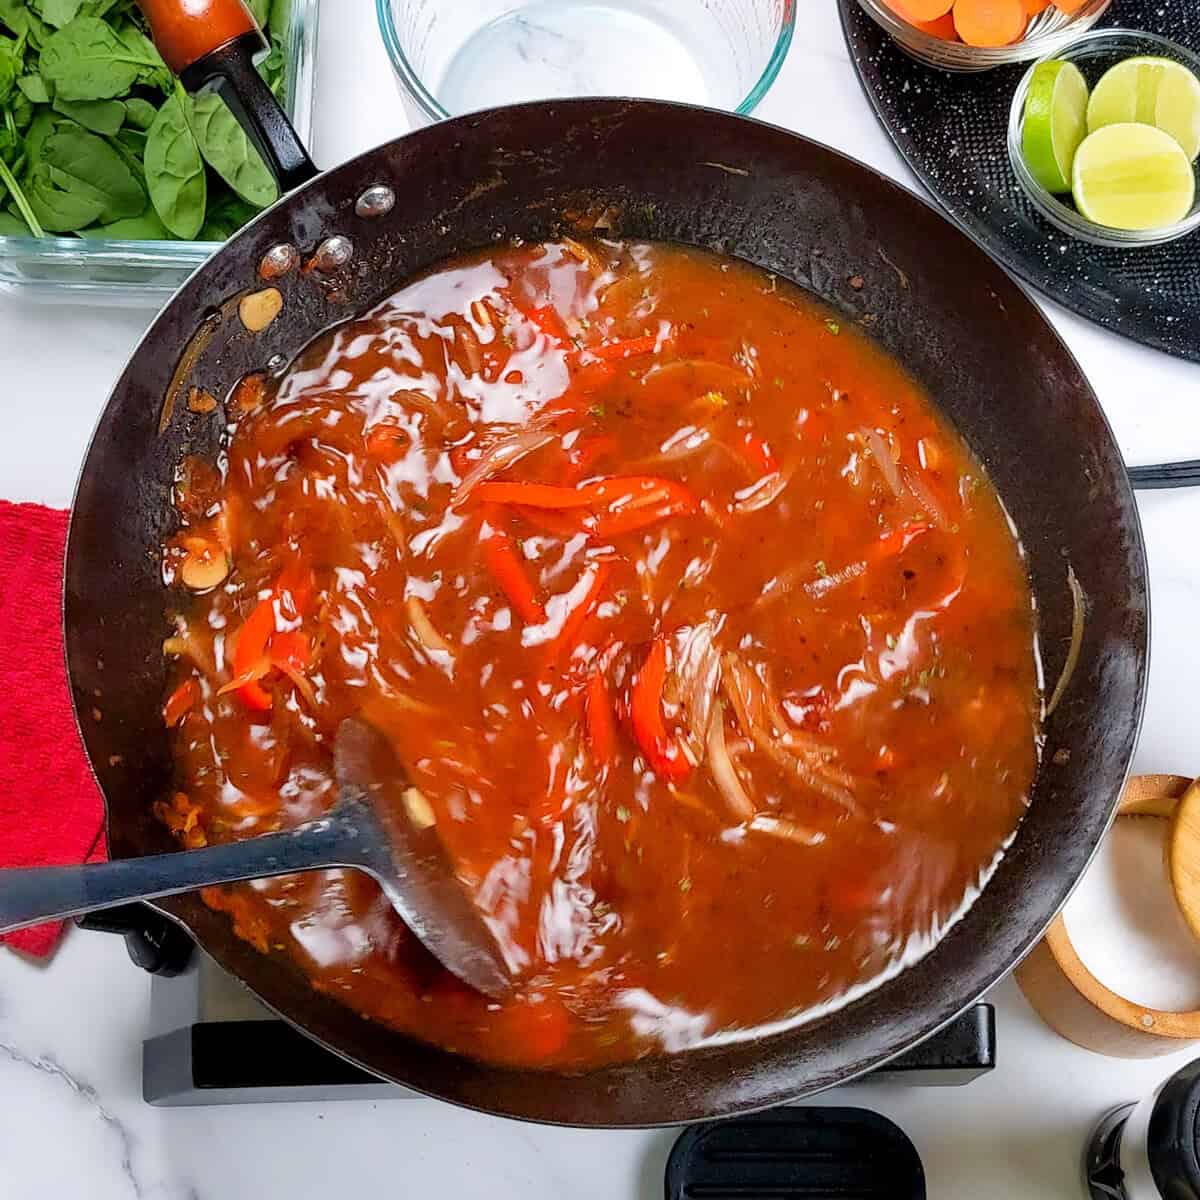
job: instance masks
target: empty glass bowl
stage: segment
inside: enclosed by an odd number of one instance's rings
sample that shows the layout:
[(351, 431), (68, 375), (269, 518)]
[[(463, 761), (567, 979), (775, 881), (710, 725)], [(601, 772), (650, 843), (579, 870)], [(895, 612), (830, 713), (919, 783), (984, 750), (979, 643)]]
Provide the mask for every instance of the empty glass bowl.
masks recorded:
[[(1090, 221), (1077, 211), (1069, 195), (1057, 196), (1046, 190), (1029, 171), (1022, 150), (1022, 129), (1027, 98), (1033, 74), (1038, 64), (1034, 64), (1024, 76), (1013, 98), (1008, 127), (1008, 151), (1012, 168), (1023, 191), (1037, 210), (1060, 230), (1093, 244), (1118, 248), (1157, 245), (1185, 236), (1200, 227), (1200, 185), (1191, 213), (1178, 223), (1150, 230), (1130, 231), (1110, 228)], [(1200, 78), (1200, 56), (1180, 45), (1154, 34), (1110, 27), (1088, 34), (1048, 57), (1073, 63), (1082, 73), (1091, 89), (1108, 69), (1129, 58), (1140, 56), (1166, 57), (1182, 63)]]
[(1110, 6), (1113, 0), (1090, 0), (1074, 14), (1064, 14), (1051, 5), (1031, 20), (1025, 34), (1020, 41), (1001, 47), (976, 47), (936, 37), (910, 24), (898, 15), (882, 0), (859, 0), (860, 7), (897, 42), (906, 53), (928, 65), (951, 71), (974, 72), (1050, 56), (1094, 25)]
[(795, 18), (795, 0), (530, 0), (472, 0), (377, 0), (378, 21), (410, 119), (414, 127), (470, 111), (527, 100), (599, 95), (667, 99), (707, 105), (749, 114), (772, 84), (790, 44)]

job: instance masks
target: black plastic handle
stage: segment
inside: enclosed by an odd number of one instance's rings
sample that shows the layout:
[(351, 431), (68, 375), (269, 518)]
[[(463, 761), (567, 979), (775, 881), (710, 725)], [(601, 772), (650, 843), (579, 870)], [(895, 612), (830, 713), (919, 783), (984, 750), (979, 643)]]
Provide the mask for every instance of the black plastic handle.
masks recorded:
[(1129, 476), (1133, 487), (1138, 490), (1154, 490), (1190, 487), (1200, 485), (1200, 459), (1180, 462), (1129, 468)]
[(180, 79), (190, 93), (214, 88), (223, 98), (272, 172), (283, 195), (320, 174), (272, 92), (255, 67), (255, 58), (265, 47), (263, 36), (256, 30), (244, 33), (202, 56), (181, 70)]

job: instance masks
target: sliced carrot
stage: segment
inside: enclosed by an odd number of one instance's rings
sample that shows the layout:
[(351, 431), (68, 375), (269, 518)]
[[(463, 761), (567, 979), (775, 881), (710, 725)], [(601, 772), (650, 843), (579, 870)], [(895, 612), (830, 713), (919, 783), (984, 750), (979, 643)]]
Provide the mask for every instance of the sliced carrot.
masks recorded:
[(1050, 6), (1052, 0), (1023, 0), (1026, 13), (1030, 18), (1040, 13)]
[(1062, 12), (1069, 14), (1074, 14), (1083, 8), (1090, 0), (1053, 0), (1054, 5)]
[(950, 12), (956, 0), (884, 0), (888, 7), (904, 19), (912, 23), (934, 21)]
[(931, 36), (947, 41), (956, 42), (960, 40), (957, 33), (952, 12), (948, 12), (934, 21), (910, 21), (914, 27)]
[(957, 0), (954, 7), (954, 19), (956, 30), (966, 44), (982, 47), (998, 47), (1015, 43), (1024, 33), (1029, 20), (1022, 0)]

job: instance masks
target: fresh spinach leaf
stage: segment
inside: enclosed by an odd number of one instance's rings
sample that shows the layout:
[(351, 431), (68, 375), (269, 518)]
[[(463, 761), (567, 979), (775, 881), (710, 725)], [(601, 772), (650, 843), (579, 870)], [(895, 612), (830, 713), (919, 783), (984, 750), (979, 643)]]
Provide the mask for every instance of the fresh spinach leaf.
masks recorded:
[(42, 150), (45, 142), (60, 121), (59, 117), (46, 107), (38, 110), (33, 119), (26, 134), (25, 145), (28, 167), (30, 171), (42, 160)]
[(171, 235), (151, 206), (142, 215), (106, 224), (95, 225), (79, 231), (81, 237), (92, 239), (105, 238), (127, 240), (169, 240)]
[(144, 164), (145, 148), (148, 140), (146, 132), (135, 130), (123, 129), (109, 139), (109, 143), (121, 157), (142, 186), (146, 191), (146, 182)]
[(258, 152), (222, 98), (213, 91), (194, 99), (192, 106), (191, 125), (202, 156), (239, 197), (257, 208), (266, 208), (278, 198), (278, 191), (274, 180)]
[(93, 195), (99, 198), (102, 208), (95, 219), (107, 222), (140, 215), (145, 209), (147, 200), (146, 191), (121, 155), (104, 139), (77, 126), (65, 125), (47, 137), (42, 149), (43, 164), (49, 168), (51, 182), (64, 191), (80, 195)]
[(15, 87), (22, 68), (21, 53), (18, 48), (18, 42), (0, 35), (0, 103), (7, 101)]
[(11, 115), (16, 126), (20, 129), (26, 129), (33, 118), (35, 109), (33, 104), (22, 94), (17, 94), (12, 98), (8, 111)]
[(87, 15), (99, 17), (104, 17), (112, 10), (119, 6), (123, 9), (128, 9), (132, 0), (84, 0), (81, 11)]
[(29, 236), (30, 230), (23, 220), (7, 212), (0, 212), (0, 236)]
[(89, 187), (85, 190), (74, 187), (72, 178), (43, 162), (34, 167), (27, 184), (27, 196), (30, 207), (36, 219), (45, 230), (56, 233), (74, 232), (100, 219), (105, 209), (104, 197)]
[(75, 121), (86, 129), (98, 134), (109, 136), (115, 135), (124, 123), (126, 112), (125, 104), (121, 100), (66, 101), (56, 97), (53, 103), (54, 110)]
[(153, 43), (132, 21), (125, 21), (116, 26), (116, 35), (129, 54), (143, 63), (138, 76), (138, 82), (144, 85), (158, 88), (169, 95), (174, 86), (174, 77), (166, 66)]
[(51, 93), (44, 80), (40, 75), (28, 74), (20, 77), (17, 81), (17, 86), (30, 102), (41, 104), (47, 104), (51, 102)]
[(35, 48), (42, 47), (50, 31), (37, 14), (25, 4), (24, 0), (0, 0), (0, 23), (7, 27), (13, 34), (26, 36), (30, 44)]
[(54, 86), (56, 97), (62, 100), (92, 100), (116, 98), (127, 92), (147, 72), (155, 72), (162, 63), (142, 34), (138, 34), (144, 44), (119, 36), (102, 18), (79, 16), (47, 39), (42, 50), (40, 64), (43, 77)]
[(260, 28), (265, 29), (269, 23), (271, 4), (271, 0), (246, 0), (247, 6)]
[(138, 130), (148, 130), (153, 122), (157, 110), (153, 104), (140, 97), (132, 97), (125, 101), (127, 124)]
[(65, 26), (79, 14), (84, 5), (84, 0), (40, 0), (38, 7), (42, 18), (47, 24), (59, 28)]
[(203, 160), (185, 110), (191, 102), (181, 88), (177, 88), (160, 109), (149, 131), (144, 160), (147, 185), (154, 208), (168, 230), (181, 239), (194, 239), (203, 226), (207, 201), (207, 180)]
[(290, 20), (292, 7), (292, 0), (272, 0), (270, 7), (268, 27), (274, 36), (281, 39), (287, 32)]
[(258, 213), (256, 209), (231, 193), (226, 192), (214, 202), (209, 205), (208, 214), (199, 235), (199, 240), (208, 241), (226, 241)]

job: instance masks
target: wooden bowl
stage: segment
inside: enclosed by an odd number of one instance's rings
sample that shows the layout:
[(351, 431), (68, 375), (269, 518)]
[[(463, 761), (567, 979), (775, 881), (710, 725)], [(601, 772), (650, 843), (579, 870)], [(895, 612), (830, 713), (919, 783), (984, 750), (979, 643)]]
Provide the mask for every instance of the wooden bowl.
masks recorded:
[[(1070, 939), (1062, 915), (1055, 918), (1043, 939), (1016, 970), (1015, 977), (1027, 1000), (1048, 1026), (1077, 1045), (1111, 1057), (1140, 1058), (1172, 1053), (1200, 1040), (1200, 1011), (1172, 1012), (1137, 1004), (1117, 994), (1098, 980), (1081, 960)], [(1166, 847), (1168, 873), (1188, 925), (1200, 937), (1200, 782), (1172, 775), (1150, 775), (1131, 778), (1123, 794), (1118, 816), (1147, 816), (1172, 820)]]

